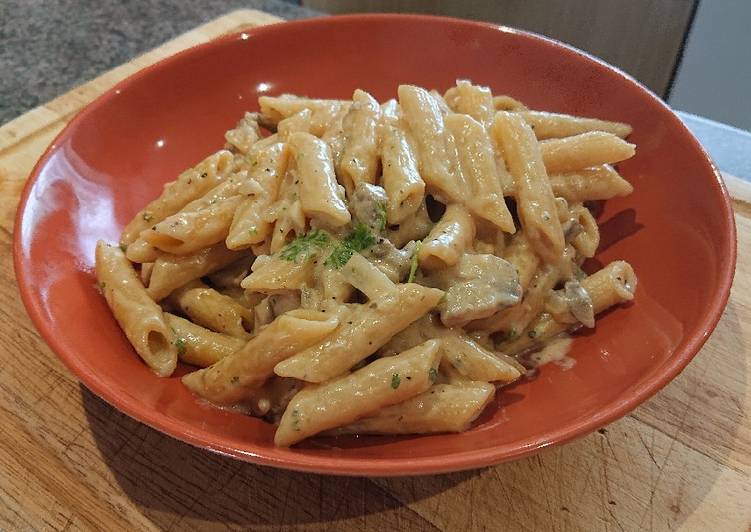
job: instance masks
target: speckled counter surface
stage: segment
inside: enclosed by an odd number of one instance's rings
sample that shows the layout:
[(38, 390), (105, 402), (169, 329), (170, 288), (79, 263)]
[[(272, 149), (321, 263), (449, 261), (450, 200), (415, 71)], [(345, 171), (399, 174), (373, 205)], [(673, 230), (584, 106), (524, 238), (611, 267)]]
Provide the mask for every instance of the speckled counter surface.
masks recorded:
[(0, 0), (0, 125), (94, 77), (168, 40), (221, 15), (240, 8), (253, 8), (288, 19), (316, 16), (317, 12), (279, 0)]

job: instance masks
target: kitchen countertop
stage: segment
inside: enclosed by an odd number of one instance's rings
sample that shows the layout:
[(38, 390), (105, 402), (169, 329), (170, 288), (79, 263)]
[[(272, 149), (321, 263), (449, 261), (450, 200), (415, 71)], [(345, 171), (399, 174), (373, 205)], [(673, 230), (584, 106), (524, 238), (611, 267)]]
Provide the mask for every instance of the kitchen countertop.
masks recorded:
[(123, 2), (117, 0), (0, 0), (0, 125), (49, 100), (183, 33), (223, 14), (240, 8), (257, 9), (286, 19), (307, 18), (321, 13), (288, 2), (276, 0), (130, 0)]

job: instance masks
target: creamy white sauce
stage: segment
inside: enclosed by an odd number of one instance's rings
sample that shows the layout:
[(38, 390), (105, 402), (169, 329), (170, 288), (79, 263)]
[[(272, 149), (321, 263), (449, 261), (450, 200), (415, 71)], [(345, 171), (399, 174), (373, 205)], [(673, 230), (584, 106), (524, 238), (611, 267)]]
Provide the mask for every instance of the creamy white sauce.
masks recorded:
[(575, 366), (576, 360), (568, 356), (574, 339), (567, 335), (563, 335), (553, 339), (540, 350), (526, 356), (527, 365), (532, 367), (533, 372), (540, 367), (551, 362), (561, 367), (565, 370), (569, 370)]

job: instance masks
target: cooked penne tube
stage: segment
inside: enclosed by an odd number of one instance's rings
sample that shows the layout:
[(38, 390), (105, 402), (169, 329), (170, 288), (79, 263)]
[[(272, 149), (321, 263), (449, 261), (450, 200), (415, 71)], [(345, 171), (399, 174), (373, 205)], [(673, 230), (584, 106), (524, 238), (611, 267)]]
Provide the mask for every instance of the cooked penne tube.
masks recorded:
[(613, 134), (599, 131), (594, 131), (560, 139), (552, 139), (541, 141), (540, 146), (545, 167), (549, 174), (572, 172), (599, 165), (616, 163), (632, 157), (635, 152), (635, 146)]
[(228, 296), (223, 295), (214, 289), (199, 282), (194, 282), (176, 290), (168, 297), (168, 302), (187, 316), (195, 323), (216, 332), (239, 338), (247, 339), (249, 331), (253, 331), (253, 313)]
[(389, 228), (387, 235), (389, 240), (397, 247), (401, 248), (406, 245), (409, 241), (416, 240), (420, 240), (426, 237), (434, 225), (429, 216), (424, 199), (415, 213), (406, 218), (394, 229)]
[(429, 340), (423, 344), (393, 357), (381, 358), (352, 373), (322, 384), (304, 388), (293, 397), (283, 415), (275, 436), (275, 444), (284, 447), (290, 446), (315, 434), (347, 424), (382, 408), (399, 403), (426, 391), (431, 385), (431, 376), (436, 372), (439, 361), (439, 341)]
[(249, 153), (253, 145), (261, 139), (261, 135), (258, 123), (258, 114), (246, 112), (242, 119), (236, 124), (235, 128), (228, 130), (225, 134), (225, 139), (231, 148), (244, 155)]
[(502, 147), (512, 175), (516, 184), (517, 209), (522, 227), (536, 252), (545, 261), (554, 265), (561, 261), (565, 243), (560, 223), (556, 214), (554, 198), (543, 162), (540, 147), (531, 129), (520, 116), (502, 111), (497, 113), (492, 129)]
[(594, 257), (600, 242), (600, 235), (596, 220), (588, 209), (581, 204), (575, 204), (570, 210), (572, 217), (580, 231), (571, 239), (571, 243), (578, 253), (583, 257), (589, 258)]
[(300, 181), (300, 199), (305, 216), (318, 220), (331, 227), (337, 227), (350, 222), (351, 217), (343, 198), (343, 191), (337, 183), (333, 167), (330, 150), (326, 143), (307, 133), (296, 133), (290, 136), (289, 142), (291, 153), (294, 158)]
[(311, 128), (312, 113), (310, 109), (304, 109), (280, 121), (277, 126), (277, 133), (280, 141), (287, 142), (291, 134), (299, 132), (309, 133)]
[(459, 373), (471, 380), (478, 381), (508, 383), (512, 382), (520, 378), (521, 374), (518, 368), (495, 355), (464, 334), (458, 334), (452, 333), (441, 336), (442, 345), (441, 349), (444, 357)]
[(555, 195), (566, 198), (571, 203), (608, 199), (626, 196), (633, 192), (633, 186), (619, 175), (610, 165), (601, 165), (580, 170), (574, 173), (562, 174), (556, 174), (549, 176), (552, 189)]
[(120, 248), (98, 241), (96, 248), (95, 274), (101, 290), (115, 318), (137, 353), (158, 376), (168, 376), (173, 373), (177, 362), (177, 351), (174, 334), (165, 321), (162, 309), (148, 296), (136, 273)]
[(140, 278), (143, 285), (147, 286), (150, 280), (151, 274), (153, 270), (154, 264), (153, 262), (149, 262), (141, 264), (140, 274)]
[(475, 225), (470, 215), (463, 206), (456, 204), (449, 204), (440, 221), (433, 227), (421, 246), (418, 255), (420, 267), (426, 269), (439, 269), (448, 267), (457, 263), (464, 252), (471, 244), (475, 236)]
[(247, 290), (266, 293), (275, 293), (290, 290), (298, 290), (304, 285), (311, 285), (313, 281), (314, 265), (309, 261), (300, 262), (285, 260), (277, 256), (271, 256), (253, 265), (251, 274), (241, 282), (241, 287)]
[(526, 291), (540, 264), (540, 260), (533, 248), (526, 235), (522, 232), (517, 232), (512, 238), (510, 243), (504, 250), (503, 258), (513, 265), (517, 272), (522, 290)]
[(283, 119), (296, 114), (306, 109), (311, 111), (310, 131), (313, 135), (320, 136), (324, 134), (328, 126), (340, 111), (342, 107), (350, 103), (338, 100), (312, 99), (289, 95), (283, 95), (278, 97), (262, 96), (258, 100), (261, 111), (273, 124), (277, 124)]
[(446, 117), (445, 122), (448, 131), (453, 135), (456, 145), (460, 169), (464, 180), (468, 186), (470, 194), (465, 204), (473, 214), (490, 222), (503, 231), (510, 233), (515, 232), (514, 222), (505, 202), (496, 164), (492, 145), (484, 127), (481, 123), (466, 115), (460, 114), (453, 114)]
[(398, 224), (404, 221), (416, 213), (422, 204), (425, 192), (425, 184), (419, 173), (416, 150), (413, 143), (399, 120), (384, 120), (379, 127), (380, 152), (382, 164), (382, 183), (388, 197), (387, 208), (387, 219), (389, 224)]
[(183, 376), (183, 382), (192, 392), (217, 405), (231, 405), (248, 397), (273, 375), (274, 366), (286, 358), (320, 341), (333, 332), (339, 323), (337, 316), (320, 312), (300, 309), (279, 316), (239, 350), (209, 367)]
[(449, 328), (442, 326), (438, 319), (428, 314), (393, 336), (391, 340), (379, 350), (379, 356), (392, 356), (397, 353), (413, 347), (429, 339), (441, 339), (443, 360), (456, 369), (462, 377), (471, 380), (508, 383), (518, 379), (524, 369), (512, 358), (500, 353), (489, 351), (463, 332), (461, 328)]
[(132, 262), (141, 263), (154, 262), (161, 253), (161, 251), (141, 238), (138, 238), (127, 246), (122, 245), (121, 248), (126, 247), (125, 253), (127, 258)]
[(539, 140), (568, 137), (594, 131), (600, 131), (612, 134), (624, 139), (631, 133), (632, 129), (630, 125), (623, 123), (547, 112), (537, 111), (520, 111), (519, 113), (532, 128)]
[(269, 235), (273, 228), (272, 223), (267, 219), (268, 209), (277, 198), (281, 181), (287, 167), (289, 151), (286, 143), (275, 143), (255, 153), (249, 172), (249, 177), (257, 186), (253, 190), (249, 190), (247, 195), (238, 206), (234, 214), (226, 240), (226, 244), (229, 249), (241, 249), (264, 241)]
[(378, 140), (376, 128), (380, 117), (380, 107), (377, 101), (368, 93), (358, 89), (354, 92), (353, 103), (344, 117), (342, 122), (343, 134), (343, 145), (337, 174), (350, 195), (359, 183), (375, 183), (376, 175), (378, 171)]
[(342, 268), (341, 272), (344, 279), (355, 288), (363, 293), (371, 301), (383, 299), (394, 294), (396, 290), (396, 285), (382, 272), (378, 268), (359, 253), (355, 253)]
[(399, 101), (404, 117), (416, 142), (418, 150), (418, 157), (420, 173), (427, 185), (434, 188), (447, 198), (456, 201), (464, 198), (465, 192), (457, 174), (456, 163), (453, 142), (445, 127), (443, 115), (435, 99), (432, 95), (422, 88), (409, 85), (401, 85), (398, 89)]
[(451, 88), (445, 93), (444, 98), (449, 107), (456, 113), (468, 115), (486, 127), (489, 127), (492, 123), (496, 110), (493, 103), (493, 99), (491, 91), (486, 87), (475, 85), (466, 80), (458, 80), (455, 87)]
[(428, 391), (395, 405), (384, 408), (373, 415), (360, 419), (342, 427), (332, 430), (331, 434), (422, 434), (466, 431), (489, 403), (493, 400), (495, 393), (495, 386), (486, 382), (469, 381), (461, 384), (435, 384)]
[(409, 283), (397, 285), (397, 290), (393, 296), (356, 307), (347, 317), (343, 318), (340, 327), (328, 338), (318, 344), (279, 363), (275, 368), (275, 373), (280, 376), (296, 378), (310, 382), (321, 382), (342, 374), (383, 346), (394, 334), (403, 329), (436, 306), (443, 295), (443, 291)]
[(180, 361), (202, 368), (209, 366), (240, 349), (246, 344), (246, 340), (212, 331), (181, 317), (165, 312), (164, 316), (167, 323), (174, 332), (176, 339), (175, 343)]
[(214, 272), (231, 263), (241, 257), (241, 253), (229, 250), (222, 244), (218, 244), (191, 255), (179, 256), (167, 254), (160, 255), (155, 262), (147, 290), (150, 297), (156, 301), (160, 301), (176, 289), (196, 279)]
[[(637, 280), (632, 268), (626, 261), (615, 261), (581, 281), (581, 285), (590, 297), (594, 314), (598, 314), (615, 305), (633, 299), (636, 288)], [(497, 347), (507, 354), (512, 355), (520, 353), (551, 338), (572, 327), (571, 323), (558, 322), (547, 313), (543, 313), (534, 321), (517, 337), (501, 343)]]
[(521, 102), (508, 95), (493, 96), (493, 104), (496, 111), (512, 111), (517, 112), (524, 111), (528, 111), (528, 108)]
[(219, 201), (202, 209), (181, 212), (169, 217), (151, 228), (141, 233), (141, 237), (148, 243), (166, 252), (178, 255), (186, 255), (223, 241), (227, 236), (235, 211), (243, 200), (242, 196), (233, 196)]
[(152, 201), (133, 218), (123, 231), (120, 241), (121, 245), (127, 245), (135, 241), (143, 231), (171, 215), (176, 213), (192, 201), (201, 197), (224, 180), (232, 170), (233, 157), (232, 153), (226, 150), (220, 150), (202, 161), (194, 167), (184, 172), (174, 181), (165, 185), (164, 190), (158, 198)]

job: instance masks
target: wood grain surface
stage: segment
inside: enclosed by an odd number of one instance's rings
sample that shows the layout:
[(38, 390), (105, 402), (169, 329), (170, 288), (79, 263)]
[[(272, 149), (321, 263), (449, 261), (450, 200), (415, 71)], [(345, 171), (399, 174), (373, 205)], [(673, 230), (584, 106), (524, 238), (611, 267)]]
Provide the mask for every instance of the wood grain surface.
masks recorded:
[(79, 384), (41, 339), (26, 316), (16, 286), (12, 263), (13, 217), (22, 187), (35, 161), (75, 112), (120, 79), (163, 57), (226, 32), (278, 20), (261, 12), (237, 11), (209, 23), (13, 121), (0, 128), (0, 425), (0, 530), (325, 530), (329, 531), (506, 530), (748, 530), (751, 523), (751, 374), (748, 350), (751, 337), (751, 262), (746, 259), (751, 241), (751, 207), (737, 202), (739, 262), (731, 298), (719, 325), (700, 354), (676, 380), (632, 414), (587, 437), (524, 460), (470, 472), (424, 477), (391, 479), (326, 477), (255, 466), (199, 450), (163, 435), (116, 411)]

